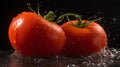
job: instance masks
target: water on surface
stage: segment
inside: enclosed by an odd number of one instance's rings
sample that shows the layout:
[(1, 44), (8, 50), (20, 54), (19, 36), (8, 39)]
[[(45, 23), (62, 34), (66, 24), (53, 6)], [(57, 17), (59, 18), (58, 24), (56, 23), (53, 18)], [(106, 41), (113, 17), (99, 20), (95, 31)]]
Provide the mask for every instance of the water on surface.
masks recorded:
[[(58, 56), (51, 58), (34, 58), (26, 57), (28, 58), (24, 57), (20, 57), (22, 56), (16, 54), (16, 53), (9, 54), (8, 56), (4, 57), (4, 59), (0, 58), (1, 60), (5, 60), (7, 61), (2, 63), (8, 63), (6, 64), (10, 67), (27, 67), (25, 66), (34, 67), (109, 67), (113, 65), (114, 63), (119, 62), (120, 62), (119, 59), (120, 61), (120, 51), (113, 48), (109, 49), (107, 48), (105, 49), (100, 53), (96, 55), (87, 57), (70, 57)], [(6, 58), (8, 59), (5, 59)]]

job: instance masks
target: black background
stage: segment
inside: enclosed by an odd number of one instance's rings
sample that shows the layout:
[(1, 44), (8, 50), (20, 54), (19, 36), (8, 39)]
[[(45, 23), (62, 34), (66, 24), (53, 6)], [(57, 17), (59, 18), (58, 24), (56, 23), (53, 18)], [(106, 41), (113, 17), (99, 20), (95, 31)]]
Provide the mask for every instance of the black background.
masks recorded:
[(106, 32), (108, 35), (108, 43), (109, 47), (112, 47), (119, 48), (120, 44), (119, 39), (120, 41), (120, 24), (119, 20), (120, 16), (120, 3), (119, 1), (111, 0), (103, 0), (105, 1), (98, 0), (100, 1), (96, 0), (87, 0), (89, 1), (85, 0), (31, 0), (33, 1), (27, 0), (12, 0), (8, 1), (6, 0), (2, 0), (4, 1), (0, 2), (0, 47), (1, 51), (3, 49), (9, 50), (7, 49), (12, 49), (12, 48), (9, 41), (8, 36), (8, 28), (11, 21), (13, 17), (17, 15), (19, 13), (23, 11), (30, 11), (27, 7), (26, 3), (31, 3), (31, 7), (33, 7), (33, 9), (37, 9), (37, 2), (39, 2), (41, 6), (40, 9), (41, 13), (48, 12), (49, 10), (53, 10), (53, 11), (57, 10), (57, 14), (71, 12), (81, 14), (83, 19), (86, 19), (90, 17), (91, 16), (96, 15), (102, 17), (104, 17), (101, 24), (101, 21), (100, 23), (104, 28)]

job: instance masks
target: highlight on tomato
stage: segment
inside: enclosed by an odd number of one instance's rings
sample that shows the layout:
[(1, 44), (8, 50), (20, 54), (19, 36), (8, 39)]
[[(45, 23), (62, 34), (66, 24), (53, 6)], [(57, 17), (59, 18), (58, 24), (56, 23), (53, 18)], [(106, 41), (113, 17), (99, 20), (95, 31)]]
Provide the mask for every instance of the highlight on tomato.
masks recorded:
[(13, 18), (10, 24), (8, 31), (8, 36), (11, 44), (15, 51), (19, 53), (21, 56), (28, 57), (52, 57), (58, 55), (61, 51), (63, 49), (66, 38), (65, 34), (61, 27), (52, 21), (55, 19), (55, 16), (53, 12), (51, 11), (47, 14), (45, 16), (41, 16), (39, 12), (39, 8), (38, 10), (38, 14), (33, 10), (32, 10), (29, 5), (29, 8), (34, 12), (24, 12), (24, 11), (18, 14), (17, 16), (13, 17)]
[[(89, 21), (91, 20), (85, 20), (81, 19), (81, 18), (78, 14), (72, 13), (66, 13), (68, 14), (64, 14), (59, 17), (59, 19), (64, 19), (64, 17), (67, 17), (68, 21), (62, 24), (61, 26), (65, 33), (66, 37), (66, 41), (65, 46), (62, 52), (64, 54), (62, 55), (69, 56), (88, 56), (96, 54), (102, 51), (107, 45), (107, 35), (105, 31), (101, 25), (94, 21), (100, 20), (102, 18), (100, 18), (93, 20)], [(70, 21), (69, 16), (73, 16), (77, 18), (77, 20), (71, 20)]]

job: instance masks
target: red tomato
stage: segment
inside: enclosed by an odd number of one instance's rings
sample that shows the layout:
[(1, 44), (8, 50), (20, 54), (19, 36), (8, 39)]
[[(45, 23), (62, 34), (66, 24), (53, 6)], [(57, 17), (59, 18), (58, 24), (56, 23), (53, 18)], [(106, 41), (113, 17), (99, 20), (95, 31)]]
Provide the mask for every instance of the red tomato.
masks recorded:
[[(63, 51), (63, 54), (69, 56), (87, 56), (98, 53), (99, 52), (103, 49), (104, 49), (107, 44), (107, 37), (106, 33), (102, 27), (101, 27), (98, 23), (94, 22), (91, 23), (87, 25), (89, 26), (83, 27), (77, 27), (70, 23), (73, 22), (75, 24), (77, 23), (77, 19), (76, 21), (67, 22), (65, 23), (61, 26), (63, 29), (66, 35), (67, 40), (66, 38), (66, 40), (65, 47)], [(85, 20), (83, 21), (82, 19), (82, 23), (83, 23), (87, 22)]]
[(65, 44), (66, 37), (64, 33), (64, 32), (60, 26), (54, 23), (50, 22), (46, 20), (41, 16), (36, 14), (37, 13), (29, 12), (22, 12), (12, 19), (12, 21), (9, 27), (9, 34), (8, 32), (10, 42), (12, 46), (15, 50), (16, 51), (22, 55), (22, 56), (39, 57), (47, 57), (54, 56), (61, 52), (61, 51), (64, 46), (64, 42)]

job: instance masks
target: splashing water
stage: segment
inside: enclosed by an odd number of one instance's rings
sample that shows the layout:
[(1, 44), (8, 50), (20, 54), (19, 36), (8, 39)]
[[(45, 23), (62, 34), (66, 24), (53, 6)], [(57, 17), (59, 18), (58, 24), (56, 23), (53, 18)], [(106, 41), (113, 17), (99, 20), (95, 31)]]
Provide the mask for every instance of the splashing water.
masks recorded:
[(113, 48), (109, 49), (108, 48), (104, 49), (101, 53), (91, 56), (85, 57), (70, 57), (58, 56), (51, 58), (37, 58), (23, 57), (15, 53), (13, 53), (13, 54), (9, 56), (11, 60), (12, 63), (15, 64), (20, 65), (24, 65), (22, 66), (29, 64), (27, 65), (31, 65), (39, 67), (49, 67), (47, 66), (52, 67), (108, 67), (108, 65), (112, 64), (120, 60), (120, 51), (116, 49)]

